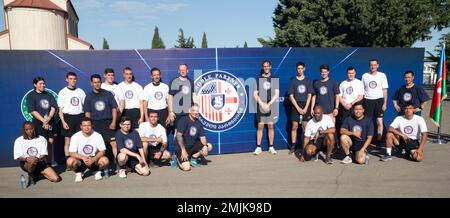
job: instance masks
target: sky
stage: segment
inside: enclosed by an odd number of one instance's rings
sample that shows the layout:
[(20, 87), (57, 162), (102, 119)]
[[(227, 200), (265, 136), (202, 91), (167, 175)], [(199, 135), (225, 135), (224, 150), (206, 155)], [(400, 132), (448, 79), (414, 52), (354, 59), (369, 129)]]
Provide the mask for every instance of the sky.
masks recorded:
[[(232, 0), (222, 1), (200, 0), (80, 0), (71, 0), (80, 18), (78, 26), (80, 38), (90, 43), (97, 49), (102, 49), (103, 38), (107, 39), (110, 49), (146, 49), (151, 48), (151, 42), (155, 25), (159, 28), (160, 35), (167, 48), (172, 48), (176, 43), (180, 28), (184, 29), (185, 37), (192, 36), (196, 47), (201, 47), (202, 35), (205, 31), (208, 42), (208, 47), (243, 47), (245, 41), (249, 47), (262, 47), (257, 41), (258, 37), (268, 38), (274, 36), (272, 20), (273, 12), (277, 4), (278, 0)], [(433, 39), (423, 42), (417, 41), (412, 47), (425, 47), (427, 51), (433, 52), (441, 34), (450, 32), (450, 27), (439, 32), (433, 30)], [(4, 17), (0, 15), (0, 31), (5, 30)], [(0, 12), (3, 16), (3, 7), (1, 7)], [(2, 6), (4, 0), (0, 0)]]

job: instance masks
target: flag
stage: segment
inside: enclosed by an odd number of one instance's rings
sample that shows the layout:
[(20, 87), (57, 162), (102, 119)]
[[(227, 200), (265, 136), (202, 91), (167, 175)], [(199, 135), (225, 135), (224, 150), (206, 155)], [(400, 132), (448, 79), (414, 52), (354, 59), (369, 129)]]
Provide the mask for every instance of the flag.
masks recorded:
[(442, 49), (440, 57), (438, 73), (433, 96), (431, 108), (430, 113), (431, 121), (438, 126), (440, 126), (442, 113), (441, 112), (442, 108), (442, 104), (444, 100), (447, 96), (446, 72), (446, 67), (445, 48), (445, 42)]

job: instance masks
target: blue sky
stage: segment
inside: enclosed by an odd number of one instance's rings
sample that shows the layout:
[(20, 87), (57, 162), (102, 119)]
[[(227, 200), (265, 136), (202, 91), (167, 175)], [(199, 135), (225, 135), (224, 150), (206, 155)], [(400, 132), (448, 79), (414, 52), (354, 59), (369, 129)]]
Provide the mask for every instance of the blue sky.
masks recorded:
[[(163, 40), (167, 48), (173, 47), (179, 34), (178, 29), (183, 28), (186, 36), (193, 36), (195, 45), (200, 48), (203, 31), (206, 32), (209, 47), (242, 47), (246, 40), (250, 47), (261, 47), (256, 38), (274, 36), (272, 24), (273, 12), (278, 0), (231, 0), (223, 1), (201, 0), (157, 0), (153, 1), (147, 0), (72, 0), (73, 4), (80, 18), (79, 27), (79, 38), (89, 42), (97, 49), (101, 49), (103, 36), (107, 39), (111, 49), (141, 49), (150, 48), (154, 27), (158, 26)], [(441, 34), (449, 32), (448, 28), (440, 32), (433, 31), (433, 39), (425, 42), (416, 42), (413, 47), (423, 47), (432, 52)], [(4, 17), (0, 15), (0, 31), (4, 29)], [(3, 7), (0, 12), (3, 16)]]

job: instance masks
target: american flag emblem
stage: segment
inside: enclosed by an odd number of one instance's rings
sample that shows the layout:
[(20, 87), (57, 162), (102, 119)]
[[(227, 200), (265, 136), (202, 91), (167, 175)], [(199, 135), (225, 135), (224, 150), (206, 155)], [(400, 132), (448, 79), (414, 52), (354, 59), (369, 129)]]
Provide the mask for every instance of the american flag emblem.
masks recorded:
[(236, 112), (238, 108), (238, 101), (237, 92), (233, 86), (229, 83), (225, 81), (221, 80), (213, 80), (206, 84), (201, 88), (198, 102), (200, 106), (200, 112), (203, 117), (207, 120), (211, 122), (223, 122), (233, 117)]

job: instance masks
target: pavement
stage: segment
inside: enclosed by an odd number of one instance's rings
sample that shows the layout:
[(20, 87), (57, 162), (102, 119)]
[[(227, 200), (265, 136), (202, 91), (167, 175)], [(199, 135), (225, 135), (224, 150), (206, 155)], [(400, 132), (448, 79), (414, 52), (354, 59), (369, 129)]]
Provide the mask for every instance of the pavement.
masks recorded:
[[(425, 146), (424, 153), (424, 161), (420, 163), (413, 162), (400, 157), (395, 157), (389, 162), (379, 162), (379, 152), (376, 148), (371, 152), (369, 165), (350, 164), (346, 165), (338, 163), (342, 157), (338, 155), (334, 156), (334, 164), (328, 165), (322, 161), (301, 163), (294, 155), (288, 155), (288, 150), (279, 150), (277, 155), (271, 155), (266, 151), (258, 156), (248, 153), (218, 155), (208, 156), (209, 164), (185, 173), (167, 166), (151, 168), (151, 176), (143, 177), (131, 173), (126, 179), (121, 179), (116, 175), (100, 181), (95, 181), (92, 175), (80, 183), (74, 183), (74, 172), (61, 172), (62, 182), (54, 184), (46, 180), (40, 180), (37, 184), (22, 191), (19, 188), (19, 178), (21, 171), (19, 167), (7, 168), (0, 168), (0, 197), (30, 197), (34, 198), (53, 197), (146, 197), (158, 198), (177, 197), (191, 198), (195, 197), (230, 198), (239, 198), (243, 197), (260, 198), (272, 197), (279, 198), (292, 197), (296, 198), (311, 197), (365, 197), (450, 197), (450, 144), (439, 145), (428, 142)], [(450, 101), (445, 101), (444, 106), (444, 120), (449, 117)], [(442, 132), (447, 136), (450, 132), (449, 122), (443, 122)], [(434, 125), (426, 118), (431, 133), (436, 132)], [(424, 112), (429, 112), (430, 102)], [(59, 166), (58, 170), (65, 171)]]

